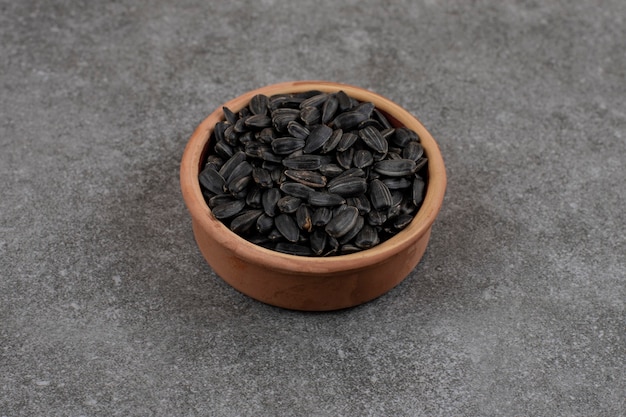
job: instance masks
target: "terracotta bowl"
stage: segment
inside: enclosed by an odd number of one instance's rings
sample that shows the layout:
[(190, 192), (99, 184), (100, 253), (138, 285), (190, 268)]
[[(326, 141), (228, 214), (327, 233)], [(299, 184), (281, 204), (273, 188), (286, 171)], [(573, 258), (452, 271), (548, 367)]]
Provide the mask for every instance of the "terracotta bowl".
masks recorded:
[(306, 257), (283, 254), (253, 244), (232, 232), (213, 216), (201, 193), (198, 177), (214, 125), (224, 118), (221, 106), (206, 118), (194, 131), (183, 154), (180, 171), (180, 179), (183, 197), (191, 216), (194, 235), (201, 252), (214, 271), (225, 281), (239, 291), (259, 301), (288, 309), (315, 311), (335, 310), (355, 306), (371, 300), (389, 291), (405, 279), (422, 258), (429, 240), (432, 225), (441, 207), (446, 186), (446, 174), (443, 160), (436, 142), (419, 121), (400, 106), (377, 94), (354, 86), (321, 81), (297, 81), (277, 84), (250, 91), (224, 104), (233, 111), (240, 111), (256, 93), (268, 95), (316, 90), (334, 92), (341, 90), (361, 101), (370, 101), (397, 126), (403, 125), (417, 132), (428, 159), (428, 178), (426, 194), (422, 206), (411, 223), (397, 235), (373, 248), (356, 253), (331, 257)]

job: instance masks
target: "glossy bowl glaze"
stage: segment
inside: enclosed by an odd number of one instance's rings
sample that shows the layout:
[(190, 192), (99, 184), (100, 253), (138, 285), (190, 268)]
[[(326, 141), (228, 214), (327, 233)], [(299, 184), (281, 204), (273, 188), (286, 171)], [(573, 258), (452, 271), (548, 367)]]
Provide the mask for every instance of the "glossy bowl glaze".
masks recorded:
[(272, 305), (295, 310), (320, 311), (340, 309), (355, 306), (371, 300), (387, 292), (400, 283), (416, 266), (426, 250), (433, 223), (441, 207), (446, 187), (446, 176), (444, 164), (438, 145), (421, 123), (400, 106), (373, 92), (350, 85), (319, 81), (296, 81), (267, 86), (244, 94), (222, 105), (236, 112), (246, 106), (255, 94), (271, 95), (316, 90), (327, 92), (343, 91), (358, 100), (372, 102), (396, 126), (405, 126), (417, 132), (428, 159), (428, 176), (426, 193), (422, 206), (409, 226), (388, 240), (373, 248), (352, 254), (328, 257), (305, 257), (283, 254), (253, 244), (232, 232), (213, 216), (201, 192), (198, 177), (214, 125), (225, 118), (221, 106), (200, 123), (192, 135), (183, 154), (180, 171), (180, 182), (185, 203), (191, 215), (193, 232), (200, 251), (214, 271), (225, 281), (239, 291), (255, 299)]

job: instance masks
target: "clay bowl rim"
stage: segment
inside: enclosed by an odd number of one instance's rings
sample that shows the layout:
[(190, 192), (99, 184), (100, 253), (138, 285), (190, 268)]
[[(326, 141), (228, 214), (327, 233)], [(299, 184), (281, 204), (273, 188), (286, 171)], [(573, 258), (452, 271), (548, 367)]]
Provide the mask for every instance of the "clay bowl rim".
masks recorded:
[[(396, 103), (376, 93), (353, 85), (324, 81), (293, 81), (270, 85), (249, 91), (221, 105), (200, 123), (191, 136), (183, 152), (180, 170), (180, 180), (183, 197), (192, 218), (204, 230), (210, 233), (214, 240), (244, 261), (279, 271), (301, 275), (322, 274), (326, 275), (351, 270), (359, 270), (384, 261), (388, 258), (404, 250), (422, 237), (432, 225), (442, 205), (446, 187), (446, 175), (444, 163), (437, 143), (417, 118)], [(239, 236), (230, 230), (220, 221), (213, 216), (201, 192), (198, 176), (203, 158), (212, 132), (216, 123), (224, 119), (222, 107), (225, 106), (235, 112), (246, 106), (255, 94), (264, 94), (270, 96), (274, 94), (302, 92), (310, 90), (317, 90), (325, 92), (334, 92), (342, 90), (359, 101), (370, 101), (393, 122), (397, 122), (417, 132), (428, 158), (428, 178), (426, 194), (421, 207), (410, 224), (400, 232), (386, 241), (372, 248), (355, 253), (326, 257), (309, 257), (285, 254), (258, 246)]]

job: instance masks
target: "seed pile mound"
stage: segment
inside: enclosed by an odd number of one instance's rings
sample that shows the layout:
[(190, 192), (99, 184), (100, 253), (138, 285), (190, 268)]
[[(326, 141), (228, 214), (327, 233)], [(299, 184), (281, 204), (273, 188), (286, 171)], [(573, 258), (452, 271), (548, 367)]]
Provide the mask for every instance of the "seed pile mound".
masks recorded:
[(236, 113), (223, 107), (225, 119), (216, 124), (199, 178), (203, 194), (214, 216), (234, 232), (255, 244), (284, 253), (303, 256), (328, 256), (352, 253), (373, 247), (395, 235), (409, 224), (422, 204), (426, 183), (427, 161), (417, 133), (405, 127), (394, 127), (372, 102), (360, 102), (341, 91), (334, 93), (309, 91), (304, 93), (254, 96), (247, 107)]

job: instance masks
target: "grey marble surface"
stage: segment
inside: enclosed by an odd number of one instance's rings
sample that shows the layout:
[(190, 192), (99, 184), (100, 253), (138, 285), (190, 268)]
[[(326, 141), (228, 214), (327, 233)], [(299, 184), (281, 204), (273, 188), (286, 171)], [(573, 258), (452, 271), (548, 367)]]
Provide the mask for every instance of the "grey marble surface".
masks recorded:
[[(626, 416), (626, 5), (622, 0), (559, 2), (511, 1), (197, 1), (0, 1), (0, 417), (33, 416)], [(448, 169), (449, 187), (427, 251), (421, 263), (401, 285), (373, 302), (341, 312), (308, 315), (267, 306), (235, 292), (215, 275), (197, 250), (177, 180), (182, 149), (197, 124), (220, 104), (258, 86), (295, 79), (322, 79), (353, 84), (388, 96), (418, 117), (439, 142)]]

